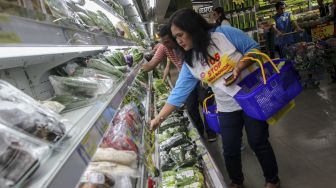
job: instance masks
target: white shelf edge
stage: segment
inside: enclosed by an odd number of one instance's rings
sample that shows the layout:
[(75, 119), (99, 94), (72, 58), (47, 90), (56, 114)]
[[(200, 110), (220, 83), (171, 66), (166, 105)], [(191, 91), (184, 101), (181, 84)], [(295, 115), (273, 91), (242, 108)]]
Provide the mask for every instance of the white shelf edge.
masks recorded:
[(47, 47), (45, 46), (41, 47), (35, 46), (31, 46), (29, 47), (0, 47), (1, 54), (0, 55), (0, 60), (6, 58), (6, 59), (11, 58), (18, 58), (35, 56), (50, 55), (58, 54), (77, 53), (82, 53), (92, 51), (103, 50), (107, 49), (107, 46), (51, 46)]

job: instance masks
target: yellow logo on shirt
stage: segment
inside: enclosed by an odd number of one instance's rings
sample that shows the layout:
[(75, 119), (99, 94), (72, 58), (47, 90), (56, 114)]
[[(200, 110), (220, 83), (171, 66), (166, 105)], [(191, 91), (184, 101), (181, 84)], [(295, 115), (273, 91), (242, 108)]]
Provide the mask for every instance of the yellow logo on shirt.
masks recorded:
[(211, 84), (212, 83), (213, 83), (223, 76), (225, 74), (233, 71), (234, 67), (236, 64), (236, 62), (235, 62), (231, 59), (226, 54), (221, 57), (220, 57), (219, 53), (215, 53), (213, 57), (216, 59), (212, 60), (214, 59), (209, 59), (210, 65), (211, 65), (210, 69), (206, 72), (203, 78), (203, 82), (204, 81)]

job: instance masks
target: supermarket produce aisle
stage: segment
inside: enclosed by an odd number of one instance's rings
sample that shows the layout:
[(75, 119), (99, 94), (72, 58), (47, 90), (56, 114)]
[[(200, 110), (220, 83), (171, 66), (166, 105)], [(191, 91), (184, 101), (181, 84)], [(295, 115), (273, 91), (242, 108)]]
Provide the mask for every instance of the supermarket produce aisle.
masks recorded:
[[(279, 174), (281, 181), (281, 187), (286, 188), (306, 188), (329, 187), (335, 187), (336, 171), (336, 91), (336, 84), (332, 84), (328, 81), (322, 82), (319, 88), (309, 88), (304, 90), (296, 99), (296, 107), (274, 126), (270, 126), (270, 140), (277, 157), (279, 168)], [(243, 167), (245, 178), (245, 188), (260, 188), (264, 186), (264, 180), (262, 175), (262, 171), (256, 158), (251, 149), (248, 146), (242, 153)], [(225, 181), (230, 183), (220, 151), (220, 140), (215, 143), (208, 143), (208, 148), (214, 157), (223, 174)], [(246, 137), (243, 142), (247, 144)]]

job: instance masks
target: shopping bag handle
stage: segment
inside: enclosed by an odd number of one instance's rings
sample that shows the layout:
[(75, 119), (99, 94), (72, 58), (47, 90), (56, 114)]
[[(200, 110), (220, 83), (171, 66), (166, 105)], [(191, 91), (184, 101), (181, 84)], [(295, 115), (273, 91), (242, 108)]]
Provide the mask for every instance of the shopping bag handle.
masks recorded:
[(263, 53), (257, 49), (252, 49), (252, 51), (247, 53), (247, 55), (252, 55), (256, 54), (257, 55), (261, 55), (264, 61), (266, 58), (267, 62), (268, 62), (272, 65), (275, 71), (276, 71), (279, 75), (280, 71), (277, 67), (273, 61), (267, 54)]
[(203, 109), (205, 109), (205, 112), (208, 113), (207, 105), (207, 101), (211, 98), (214, 97), (214, 94), (213, 94), (208, 97), (204, 99), (203, 104)]
[(264, 70), (263, 63), (258, 59), (252, 57), (248, 57), (248, 56), (240, 60), (240, 62), (244, 62), (245, 60), (249, 60), (257, 62), (259, 64), (261, 71), (264, 85), (265, 83), (265, 86), (267, 81), (266, 78), (265, 72)]

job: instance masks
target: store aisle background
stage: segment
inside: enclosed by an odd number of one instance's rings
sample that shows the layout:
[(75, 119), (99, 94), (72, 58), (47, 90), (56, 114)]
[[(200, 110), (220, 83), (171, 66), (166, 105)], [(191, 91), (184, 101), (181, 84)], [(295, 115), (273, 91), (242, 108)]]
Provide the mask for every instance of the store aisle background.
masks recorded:
[[(330, 81), (322, 81), (320, 88), (312, 88), (304, 89), (302, 93), (296, 98), (296, 107), (290, 112), (274, 126), (270, 126), (270, 140), (277, 157), (282, 188), (327, 188), (336, 187), (336, 115), (336, 84), (331, 84)], [(247, 146), (242, 153), (243, 169), (245, 177), (245, 188), (262, 188), (264, 185), (264, 180), (260, 166), (252, 150)], [(226, 183), (230, 183), (225, 167), (224, 161), (221, 152), (221, 143), (219, 138), (215, 143), (207, 143), (208, 147), (218, 166), (223, 174)], [(244, 143), (248, 145), (246, 138), (244, 134)]]

